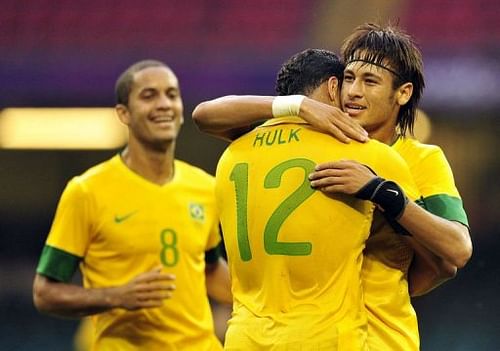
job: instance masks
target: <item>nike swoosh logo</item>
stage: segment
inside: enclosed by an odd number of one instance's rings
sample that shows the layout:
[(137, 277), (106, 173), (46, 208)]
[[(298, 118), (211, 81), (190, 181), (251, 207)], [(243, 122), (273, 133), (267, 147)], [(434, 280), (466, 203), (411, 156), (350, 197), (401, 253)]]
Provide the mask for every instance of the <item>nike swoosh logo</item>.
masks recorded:
[(396, 190), (390, 189), (386, 189), (387, 191), (392, 192), (396, 195), (394, 196), (398, 196), (399, 194), (400, 193)]
[(114, 219), (115, 223), (119, 224), (128, 219), (138, 212), (137, 210), (132, 212), (131, 212), (127, 214), (120, 216), (119, 215), (115, 215)]

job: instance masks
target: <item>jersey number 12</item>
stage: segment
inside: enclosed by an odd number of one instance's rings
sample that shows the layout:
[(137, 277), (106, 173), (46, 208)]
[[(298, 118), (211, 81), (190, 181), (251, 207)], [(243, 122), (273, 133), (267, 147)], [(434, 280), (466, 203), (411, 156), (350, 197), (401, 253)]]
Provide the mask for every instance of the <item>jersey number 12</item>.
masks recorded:
[[(279, 188), (281, 183), (281, 176), (288, 170), (292, 168), (302, 168), (304, 171), (304, 179), (300, 186), (281, 203), (272, 213), (266, 224), (264, 232), (264, 247), (267, 254), (274, 255), (301, 256), (311, 255), (312, 245), (310, 242), (284, 242), (278, 241), (278, 234), (282, 225), (289, 215), (302, 203), (314, 193), (314, 189), (311, 188), (307, 177), (314, 169), (315, 164), (313, 161), (303, 158), (297, 158), (282, 162), (274, 167), (266, 174), (263, 185), (265, 189)], [(240, 257), (244, 261), (248, 261), (252, 259), (252, 254), (249, 241), (247, 221), (248, 205), (248, 187), (249, 167), (248, 163), (238, 163), (234, 167), (230, 175), (230, 180), (234, 182), (236, 195), (237, 235), (237, 239)]]

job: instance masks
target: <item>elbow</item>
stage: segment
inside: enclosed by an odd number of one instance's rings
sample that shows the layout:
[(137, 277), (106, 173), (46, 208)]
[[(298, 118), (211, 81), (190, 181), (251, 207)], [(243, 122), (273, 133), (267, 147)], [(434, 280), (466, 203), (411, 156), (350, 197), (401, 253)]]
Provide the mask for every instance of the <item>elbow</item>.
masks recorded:
[(461, 247), (456, 250), (452, 261), (451, 262), (459, 269), (463, 268), (468, 262), (472, 256), (473, 250), (472, 243), (470, 239), (470, 237), (467, 233), (467, 239), (462, 243)]
[(193, 121), (200, 131), (207, 131), (208, 129), (208, 125), (207, 121), (209, 118), (207, 111), (207, 106), (208, 102), (202, 102), (196, 106), (192, 113), (192, 117)]
[(36, 283), (33, 288), (33, 302), (35, 307), (38, 311), (39, 312), (45, 314), (51, 314), (51, 312), (50, 303), (49, 303), (43, 288), (39, 287)]
[(444, 263), (446, 264), (442, 264), (438, 273), (439, 275), (439, 280), (445, 281), (448, 280), (455, 278), (457, 274), (458, 268), (457, 266), (449, 263)]
[(37, 275), (34, 280), (32, 294), (33, 299), (33, 303), (36, 309), (41, 313), (51, 315), (56, 315), (55, 311), (56, 304), (54, 301), (54, 293), (47, 281), (47, 278)]
[(464, 267), (468, 262), (470, 259), (472, 255), (472, 245), (470, 244), (464, 247), (458, 255), (457, 254), (455, 260), (454, 264), (460, 269)]
[(473, 247), (471, 238), (468, 227), (460, 224), (457, 224), (459, 231), (460, 238), (457, 242), (457, 246), (455, 250), (453, 260), (449, 260), (459, 269), (463, 268), (465, 266), (472, 256), (473, 251)]

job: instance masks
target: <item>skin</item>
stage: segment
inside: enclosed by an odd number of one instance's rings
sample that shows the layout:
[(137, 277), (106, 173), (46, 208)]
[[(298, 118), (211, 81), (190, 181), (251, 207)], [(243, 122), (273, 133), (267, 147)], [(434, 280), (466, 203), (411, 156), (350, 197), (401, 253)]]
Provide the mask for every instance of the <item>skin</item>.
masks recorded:
[(395, 90), (392, 89), (392, 73), (380, 67), (359, 62), (354, 62), (346, 66), (344, 73), (344, 78), (341, 92), (342, 100), (342, 108), (348, 115), (359, 123), (369, 134), (373, 138), (387, 144), (392, 144), (395, 140), (396, 135), (395, 130), (396, 122), (398, 113), (401, 107), (407, 103), (411, 97), (413, 87), (411, 83), (406, 83), (402, 85)]
[[(174, 156), (176, 139), (183, 122), (183, 105), (177, 78), (171, 70), (165, 67), (150, 67), (135, 73), (128, 106), (119, 104), (115, 108), (119, 118), (129, 129), (129, 142), (122, 154), (123, 161), (130, 169), (149, 181), (161, 185), (168, 183), (174, 176)], [(139, 309), (160, 307), (168, 299), (172, 297), (175, 291), (175, 275), (164, 272), (163, 267), (159, 266), (153, 270), (139, 274), (124, 285), (97, 289), (88, 289), (78, 285), (59, 282), (39, 274), (35, 276), (33, 287), (34, 304), (39, 311), (60, 317), (77, 318), (119, 308), (131, 311)], [(206, 266), (207, 293), (220, 302), (232, 303), (228, 267), (224, 260), (220, 259)]]
[[(409, 239), (420, 256), (416, 260), (412, 271), (415, 275), (410, 277), (410, 288), (412, 295), (420, 295), (429, 291), (455, 275), (457, 269), (463, 267), (471, 257), (472, 251), (472, 245), (468, 228), (460, 223), (446, 220), (430, 213), (421, 208), (416, 204), (410, 201), (399, 221), (414, 237)], [(397, 114), (402, 105), (406, 104), (411, 96), (413, 88), (411, 83), (406, 83), (395, 89), (392, 86), (392, 73), (380, 67), (359, 62), (354, 62), (346, 66), (342, 92), (342, 106), (349, 116), (357, 121), (367, 130), (371, 137), (388, 144), (392, 144), (397, 138), (396, 127)], [(357, 188), (360, 183), (374, 176), (366, 169), (353, 162), (332, 162), (318, 165), (315, 172), (310, 175), (311, 185), (326, 193), (331, 192), (341, 192), (353, 194), (353, 189)], [(423, 270), (426, 263), (428, 269), (427, 274)], [(316, 111), (317, 115), (322, 112)]]
[[(250, 125), (273, 118), (272, 107), (274, 96), (227, 96), (203, 102), (196, 106), (192, 115), (193, 120), (200, 130), (227, 141), (232, 141), (250, 129)], [(300, 114), (315, 128), (328, 133), (343, 143), (349, 143), (352, 139), (364, 143), (368, 138), (368, 134), (359, 124), (340, 109), (331, 109), (328, 104), (333, 103), (339, 107), (339, 98), (333, 99), (328, 99), (326, 93), (317, 93), (317, 98), (325, 104), (318, 104), (311, 98), (312, 94), (304, 99), (301, 105)], [(314, 113), (314, 109), (325, 109), (320, 118)], [(339, 86), (336, 77), (331, 77), (329, 81), (333, 78), (337, 82), (335, 86)]]
[[(347, 113), (348, 118), (339, 108), (338, 101), (325, 99), (323, 95), (310, 95), (304, 99), (301, 105), (299, 115), (314, 127), (335, 136), (342, 135), (339, 141), (348, 142), (352, 139), (363, 141), (367, 139), (366, 134), (359, 131), (360, 126), (365, 128), (370, 137), (390, 145), (398, 138), (396, 128), (397, 116), (400, 108), (410, 100), (414, 85), (406, 83), (394, 89), (392, 85), (393, 79), (392, 73), (380, 67), (359, 62), (353, 62), (347, 66), (341, 92), (342, 107)], [(410, 269), (409, 280), (410, 293), (414, 296), (424, 294), (456, 275), (457, 269), (463, 267), (471, 257), (472, 245), (468, 228), (460, 223), (445, 220), (428, 212), (410, 201), (399, 221), (414, 237), (408, 239), (417, 253)], [(227, 140), (232, 140), (252, 124), (272, 117), (272, 107), (273, 97), (245, 96), (228, 96), (201, 103), (193, 111), (193, 119), (202, 131)], [(311, 185), (326, 193), (344, 192), (352, 195), (374, 176), (371, 172), (353, 161), (349, 162), (342, 161), (319, 164), (310, 177)]]

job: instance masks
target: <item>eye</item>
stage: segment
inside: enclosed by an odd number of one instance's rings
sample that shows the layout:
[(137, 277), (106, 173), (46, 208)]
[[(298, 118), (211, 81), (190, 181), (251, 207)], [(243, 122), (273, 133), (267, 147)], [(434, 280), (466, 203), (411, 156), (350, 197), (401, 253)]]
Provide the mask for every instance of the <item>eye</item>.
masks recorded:
[(366, 79), (365, 82), (369, 85), (376, 85), (378, 82), (376, 80), (372, 79)]
[(156, 94), (155, 95), (155, 91), (151, 90), (147, 90), (147, 91), (142, 92), (141, 96), (140, 94), (141, 99), (146, 100), (150, 100), (154, 98)]
[(171, 91), (167, 93), (168, 97), (173, 99), (178, 97), (179, 95), (180, 94), (176, 91)]
[(345, 75), (344, 78), (344, 82), (351, 82), (355, 79), (353, 77), (349, 75)]
[(175, 99), (179, 97), (180, 95), (180, 93), (178, 89), (172, 88), (168, 88), (165, 93), (168, 98), (171, 99)]

